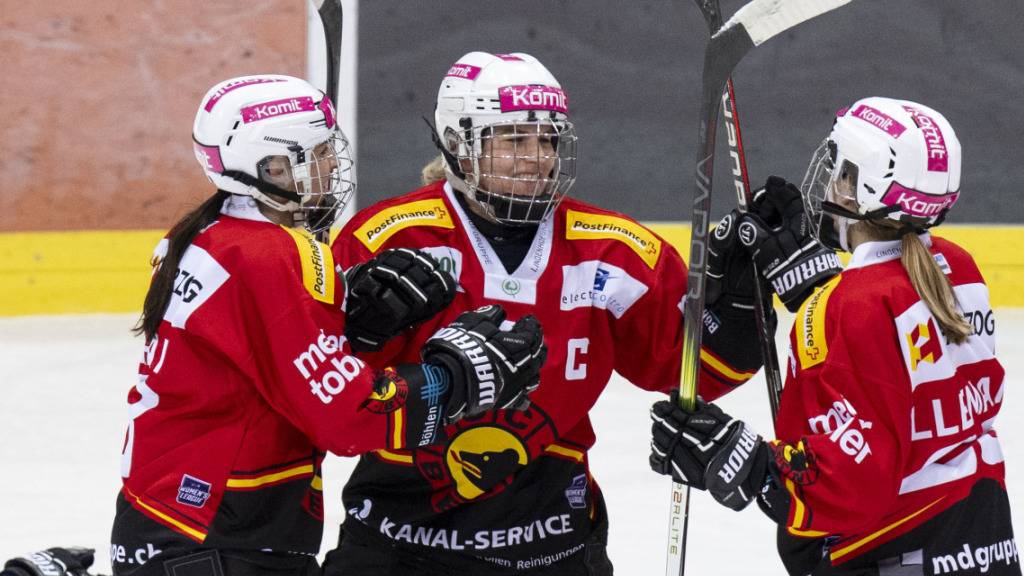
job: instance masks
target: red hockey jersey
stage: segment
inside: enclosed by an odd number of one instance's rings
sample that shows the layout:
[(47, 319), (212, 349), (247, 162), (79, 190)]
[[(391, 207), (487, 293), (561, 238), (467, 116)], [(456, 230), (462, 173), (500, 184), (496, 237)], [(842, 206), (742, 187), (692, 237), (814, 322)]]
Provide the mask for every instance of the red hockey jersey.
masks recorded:
[[(372, 364), (416, 361), (422, 342), (465, 310), (496, 303), (506, 308), (510, 321), (532, 313), (542, 322), (548, 354), (537, 391), (531, 394), (532, 406), (527, 412), (497, 411), (447, 428), (448, 444), (407, 451), (398, 441), (389, 449), (364, 457), (345, 488), (344, 501), (350, 512), (346, 529), (368, 529), (395, 542), (487, 558), (500, 565), (525, 569), (578, 550), (604, 508), (588, 469), (587, 451), (596, 440), (588, 414), (615, 370), (639, 388), (664, 391), (679, 384), (682, 331), (681, 301), (686, 288), (686, 267), (675, 250), (655, 234), (625, 216), (569, 198), (539, 228), (526, 256), (516, 270), (509, 274), (487, 240), (473, 225), (448, 184), (441, 182), (363, 210), (345, 226), (332, 248), (338, 263), (346, 268), (387, 248), (412, 247), (431, 253), (460, 285), (455, 300), (446, 311), (367, 358)], [(701, 383), (707, 396), (714, 397), (752, 376), (734, 370), (705, 351)], [(401, 427), (401, 410), (392, 426)]]
[[(225, 203), (224, 215), (197, 236), (181, 260), (170, 303), (155, 337), (147, 343), (139, 369), (139, 380), (128, 396), (130, 420), (122, 460), (123, 485), (112, 535), (114, 571), (130, 571), (155, 551), (203, 546), (310, 554), (318, 553), (322, 530), (321, 461), (325, 450), (348, 456), (384, 446), (386, 422), (383, 416), (357, 408), (372, 391), (373, 372), (351, 353), (343, 332), (344, 282), (338, 281), (329, 249), (302, 232), (269, 223), (248, 198), (233, 197)], [(166, 250), (166, 239), (157, 250), (157, 258)]]
[[(790, 535), (830, 539), (828, 550), (833, 565), (847, 562), (910, 532), (967, 497), (977, 482), (987, 478), (1003, 485), (1003, 457), (993, 424), (1003, 401), (1004, 370), (994, 356), (994, 321), (986, 284), (970, 255), (953, 243), (922, 234), (937, 263), (951, 281), (962, 312), (975, 332), (960, 346), (945, 341), (933, 316), (914, 290), (900, 262), (901, 241), (867, 243), (857, 247), (846, 270), (819, 289), (805, 302), (792, 329), (789, 371), (776, 426), (777, 437), (787, 445), (778, 458), (791, 499), (787, 529)], [(951, 542), (972, 542), (969, 534)]]

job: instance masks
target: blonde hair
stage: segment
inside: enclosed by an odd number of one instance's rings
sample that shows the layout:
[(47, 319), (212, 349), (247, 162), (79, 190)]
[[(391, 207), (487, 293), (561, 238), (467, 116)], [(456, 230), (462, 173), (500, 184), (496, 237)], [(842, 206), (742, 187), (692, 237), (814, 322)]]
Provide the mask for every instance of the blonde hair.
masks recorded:
[(445, 168), (446, 163), (443, 155), (440, 154), (424, 166), (421, 171), (421, 181), (423, 185), (428, 185), (446, 179)]
[(893, 222), (865, 222), (870, 234), (881, 239), (894, 239), (898, 236), (901, 240), (902, 249), (901, 262), (915, 290), (939, 324), (940, 330), (949, 342), (960, 345), (974, 332), (957, 307), (957, 299), (950, 281), (940, 268), (933, 255), (917, 234), (906, 230), (903, 225)]

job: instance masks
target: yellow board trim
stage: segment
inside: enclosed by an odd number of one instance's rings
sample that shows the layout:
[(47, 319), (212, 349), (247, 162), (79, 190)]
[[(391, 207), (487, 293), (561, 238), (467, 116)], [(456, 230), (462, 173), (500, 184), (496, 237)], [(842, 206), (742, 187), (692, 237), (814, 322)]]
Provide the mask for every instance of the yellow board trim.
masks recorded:
[(408, 464), (413, 464), (413, 455), (404, 455), (382, 449), (373, 451), (385, 460)]
[(575, 450), (556, 444), (552, 444), (545, 448), (545, 452), (549, 452), (570, 458), (582, 463), (584, 457), (584, 453), (580, 451)]
[(729, 367), (707, 352), (702, 348), (700, 352), (701, 361), (709, 365), (724, 376), (736, 381), (747, 381), (756, 374), (752, 372), (738, 372)]
[(313, 477), (311, 482), (311, 486), (314, 490), (323, 491), (323, 481), (321, 476), (317, 475)]
[(303, 475), (313, 473), (314, 469), (312, 463), (277, 472), (254, 478), (228, 478), (226, 485), (228, 489), (246, 489), (255, 488), (260, 486)]
[(299, 252), (302, 269), (303, 283), (309, 293), (318, 301), (330, 304), (334, 304), (334, 285), (336, 273), (331, 250), (328, 246), (318, 241), (304, 229), (281, 226), (281, 228), (290, 234), (295, 242)]
[(655, 269), (662, 247), (662, 242), (656, 235), (642, 226), (630, 220), (614, 216), (581, 212), (569, 209), (566, 214), (566, 238), (572, 240), (614, 239), (624, 243), (640, 256), (651, 269)]
[(159, 518), (170, 525), (201, 543), (205, 541), (207, 533), (196, 529), (189, 526), (154, 508), (146, 503), (140, 498), (129, 492), (130, 496), (134, 499), (137, 504), (153, 515)]
[(945, 499), (944, 495), (919, 510), (907, 516), (902, 519), (892, 523), (883, 528), (848, 545), (838, 549), (830, 553), (831, 560), (835, 561), (844, 556), (858, 549), (918, 516)]
[(383, 210), (369, 219), (352, 234), (372, 252), (376, 252), (379, 247), (397, 232), (413, 226), (432, 226), (453, 229), (454, 225), (448, 209), (441, 198), (410, 202), (397, 205)]
[[(30, 232), (0, 233), (0, 316), (15, 316), (47, 314), (117, 313), (140, 313), (151, 274), (150, 261), (154, 248), (165, 235), (165, 230)], [(945, 224), (935, 231), (937, 235), (957, 243), (974, 256), (989, 286), (993, 307), (1024, 307), (1024, 226), (994, 225), (963, 225)], [(688, 261), (690, 230), (689, 225), (673, 223), (647, 223), (647, 227), (673, 245)]]

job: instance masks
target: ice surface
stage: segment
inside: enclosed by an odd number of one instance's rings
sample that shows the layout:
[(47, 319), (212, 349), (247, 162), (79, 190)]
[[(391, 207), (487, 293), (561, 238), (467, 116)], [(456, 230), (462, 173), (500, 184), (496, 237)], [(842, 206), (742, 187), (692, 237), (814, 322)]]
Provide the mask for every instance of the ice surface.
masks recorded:
[[(115, 496), (120, 484), (119, 459), (126, 422), (126, 392), (133, 385), (142, 342), (128, 334), (135, 317), (126, 315), (0, 318), (0, 386), (4, 393), (0, 410), (0, 559), (52, 545), (85, 545), (97, 548), (96, 572), (109, 574), (108, 542)], [(594, 475), (606, 494), (611, 521), (609, 550), (618, 575), (663, 574), (670, 483), (647, 468), (649, 422), (646, 409), (657, 395), (644, 392), (617, 378), (609, 385), (592, 413), (598, 441), (591, 454)], [(774, 551), (774, 526), (753, 506), (738, 514), (719, 506), (705, 493), (695, 493), (692, 501), (687, 573), (698, 575), (785, 575)], [(1024, 310), (998, 310), (998, 354), (1007, 371), (1009, 386), (997, 425), (1007, 460), (1007, 476), (1016, 527), (1024, 526), (1024, 395), (1016, 386), (1024, 380)], [(771, 430), (763, 380), (759, 377), (721, 402), (726, 410), (751, 422), (756, 429), (768, 435)], [(323, 550), (331, 549), (341, 517), (340, 489), (355, 460), (330, 457), (325, 466), (325, 499), (327, 519)], [(785, 348), (780, 329), (780, 351)]]

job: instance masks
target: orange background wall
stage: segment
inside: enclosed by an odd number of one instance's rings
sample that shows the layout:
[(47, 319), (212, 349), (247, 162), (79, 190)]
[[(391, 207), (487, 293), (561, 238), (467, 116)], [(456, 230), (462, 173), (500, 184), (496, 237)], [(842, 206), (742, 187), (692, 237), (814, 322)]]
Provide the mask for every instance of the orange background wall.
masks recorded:
[(191, 150), (191, 125), (201, 97), (215, 82), (237, 75), (272, 72), (303, 76), (305, 65), (305, 13), (303, 3), (292, 0), (235, 1), (141, 0), (69, 0), (4, 2), (0, 17), (0, 65), (5, 79), (0, 95), (0, 231), (111, 229), (165, 229), (211, 191), (198, 169)]

